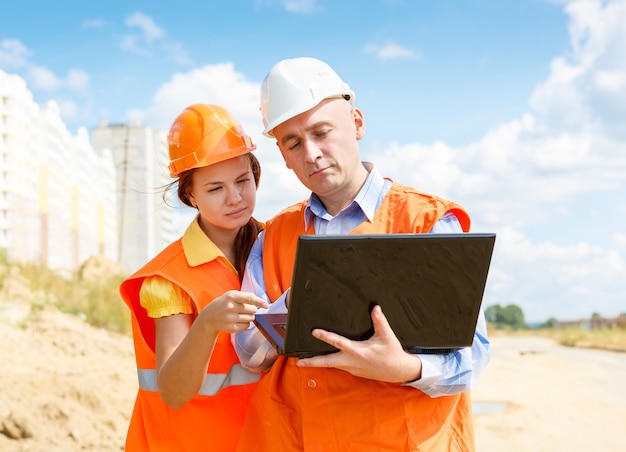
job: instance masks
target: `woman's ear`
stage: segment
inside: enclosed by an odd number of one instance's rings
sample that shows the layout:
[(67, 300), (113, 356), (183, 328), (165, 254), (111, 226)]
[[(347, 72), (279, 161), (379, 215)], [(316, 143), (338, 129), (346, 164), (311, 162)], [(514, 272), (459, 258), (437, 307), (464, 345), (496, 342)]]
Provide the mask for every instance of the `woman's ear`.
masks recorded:
[(188, 200), (192, 207), (197, 209), (197, 204), (195, 201), (195, 199), (192, 193), (188, 192), (186, 196)]

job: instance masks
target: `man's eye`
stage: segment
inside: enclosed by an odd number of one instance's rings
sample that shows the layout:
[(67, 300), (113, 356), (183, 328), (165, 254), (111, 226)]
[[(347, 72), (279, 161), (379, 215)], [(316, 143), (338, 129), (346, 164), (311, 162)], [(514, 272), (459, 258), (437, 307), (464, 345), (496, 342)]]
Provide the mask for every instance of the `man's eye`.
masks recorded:
[(299, 141), (291, 143), (288, 147), (289, 150), (293, 150), (297, 148), (300, 144), (300, 142)]
[(319, 138), (323, 138), (327, 136), (330, 132), (330, 129), (326, 129), (316, 132), (316, 137)]

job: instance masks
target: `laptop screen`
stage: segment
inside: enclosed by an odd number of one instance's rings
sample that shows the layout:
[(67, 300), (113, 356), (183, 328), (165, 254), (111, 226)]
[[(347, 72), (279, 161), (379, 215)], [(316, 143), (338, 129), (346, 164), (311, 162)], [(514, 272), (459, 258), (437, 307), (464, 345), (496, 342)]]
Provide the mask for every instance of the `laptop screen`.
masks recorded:
[(405, 349), (425, 353), (471, 346), (488, 274), (495, 238), (493, 233), (464, 233), (458, 234), (314, 235), (302, 235), (298, 243), (283, 354), (298, 356), (327, 353), (337, 351), (333, 347), (314, 338), (310, 332), (315, 328), (323, 328), (354, 340), (368, 339), (373, 333), (370, 312), (374, 305), (380, 305), (392, 328)]

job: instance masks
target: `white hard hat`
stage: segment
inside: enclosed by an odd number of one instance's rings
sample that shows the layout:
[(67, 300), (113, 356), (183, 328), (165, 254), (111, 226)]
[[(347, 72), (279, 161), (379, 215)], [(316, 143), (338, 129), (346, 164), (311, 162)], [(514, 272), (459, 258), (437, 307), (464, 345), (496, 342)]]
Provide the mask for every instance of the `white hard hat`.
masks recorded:
[(261, 110), (264, 127), (263, 134), (268, 137), (272, 137), (274, 128), (289, 119), (314, 107), (325, 99), (344, 96), (352, 105), (356, 96), (347, 83), (343, 82), (334, 70), (326, 63), (317, 59), (308, 57), (285, 59), (274, 65), (264, 80), (261, 87)]

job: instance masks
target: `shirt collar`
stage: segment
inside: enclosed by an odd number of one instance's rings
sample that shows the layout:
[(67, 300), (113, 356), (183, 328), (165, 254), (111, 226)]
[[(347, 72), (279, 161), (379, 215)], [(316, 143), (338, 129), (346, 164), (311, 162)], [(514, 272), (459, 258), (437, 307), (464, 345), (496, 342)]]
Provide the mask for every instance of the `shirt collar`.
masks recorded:
[(210, 239), (201, 228), (198, 222), (199, 214), (188, 227), (184, 233), (182, 239), (182, 245), (185, 256), (189, 265), (193, 267), (201, 265), (217, 259), (225, 266), (236, 272), (234, 268), (226, 258), (221, 251)]
[[(372, 163), (363, 161), (363, 165), (369, 170), (369, 174), (364, 184), (351, 204), (343, 209), (342, 212), (350, 207), (355, 206), (359, 208), (370, 221), (373, 221), (375, 213), (381, 193), (384, 189), (385, 181), (382, 175)], [(324, 217), (325, 215), (329, 215), (319, 197), (314, 193), (312, 193), (305, 208), (304, 213), (305, 228), (308, 230), (309, 224), (313, 215), (320, 217)]]

